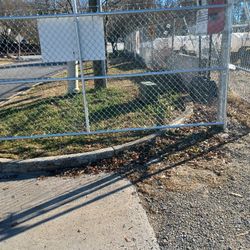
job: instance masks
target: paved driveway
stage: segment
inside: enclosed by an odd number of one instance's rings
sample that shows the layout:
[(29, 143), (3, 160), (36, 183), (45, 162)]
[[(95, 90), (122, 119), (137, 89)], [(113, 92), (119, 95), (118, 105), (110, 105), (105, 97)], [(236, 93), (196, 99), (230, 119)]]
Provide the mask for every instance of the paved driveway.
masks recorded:
[(38, 61), (23, 62), (2, 66), (0, 68), (0, 101), (5, 99), (13, 95), (22, 90), (29, 88), (34, 84), (32, 83), (25, 84), (17, 83), (1, 84), (1, 81), (8, 80), (13, 80), (41, 78), (45, 77), (50, 76), (58, 72), (66, 69), (66, 65), (46, 64), (41, 64), (41, 61), (37, 60)]

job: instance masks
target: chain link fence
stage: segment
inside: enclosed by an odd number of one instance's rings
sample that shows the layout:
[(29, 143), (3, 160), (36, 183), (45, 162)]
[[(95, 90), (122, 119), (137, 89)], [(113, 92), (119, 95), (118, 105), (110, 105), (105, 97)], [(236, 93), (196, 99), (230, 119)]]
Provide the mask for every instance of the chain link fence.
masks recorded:
[(249, 82), (250, 76), (250, 14), (249, 10), (250, 6), (248, 1), (237, 0), (239, 1), (234, 1), (233, 18), (233, 28), (231, 48), (231, 63), (230, 82), (229, 86), (231, 91), (247, 102), (250, 102), (250, 86)]
[[(197, 5), (196, 1), (167, 1), (163, 4), (157, 4), (153, 1), (135, 3), (131, 1), (105, 1), (101, 3), (97, 1), (58, 1), (37, 6), (37, 1), (23, 1), (27, 4), (11, 9), (11, 4), (0, 16), (0, 140), (10, 140), (20, 138), (39, 138), (53, 136), (91, 134), (128, 131), (209, 125), (226, 125), (226, 99), (231, 21), (231, 5), (220, 1), (202, 1)], [(183, 125), (176, 123), (176, 117), (188, 117)]]

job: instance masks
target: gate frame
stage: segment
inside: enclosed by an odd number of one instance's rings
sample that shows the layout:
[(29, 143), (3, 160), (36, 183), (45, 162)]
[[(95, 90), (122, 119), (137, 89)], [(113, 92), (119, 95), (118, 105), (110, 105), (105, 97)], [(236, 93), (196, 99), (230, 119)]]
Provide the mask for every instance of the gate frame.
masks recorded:
[[(45, 78), (22, 80), (8, 80), (0, 81), (0, 86), (5, 84), (30, 83), (64, 81), (75, 80), (81, 80), (82, 84), (82, 89), (85, 120), (87, 131), (76, 132), (72, 133), (64, 133), (40, 135), (18, 136), (0, 137), (0, 141), (6, 141), (20, 139), (32, 139), (67, 136), (89, 135), (138, 131), (159, 130), (166, 129), (190, 127), (211, 126), (220, 126), (226, 129), (227, 125), (227, 96), (229, 76), (230, 51), (231, 43), (232, 21), (233, 0), (227, 0), (227, 3), (215, 5), (190, 6), (182, 7), (160, 8), (137, 10), (126, 10), (120, 11), (104, 12), (101, 10), (98, 12), (79, 13), (77, 9), (76, 0), (72, 0), (73, 4), (73, 13), (69, 14), (64, 14), (36, 16), (35, 15), (29, 16), (8, 16), (0, 17), (0, 21), (9, 20), (27, 20), (49, 18), (56, 18), (73, 17), (75, 20), (75, 26), (76, 30), (79, 55), (81, 54), (81, 47), (79, 35), (79, 31), (78, 18), (84, 16), (106, 16), (130, 14), (151, 13), (174, 11), (178, 12), (179, 11), (197, 10), (213, 8), (221, 8), (225, 9), (225, 26), (222, 39), (222, 49), (221, 54), (223, 62), (220, 66), (214, 67), (193, 69), (181, 70), (167, 70), (159, 72), (151, 72), (128, 74), (111, 75), (101, 76), (85, 76), (81, 73), (81, 77), (66, 77), (53, 79), (51, 78)], [(217, 122), (192, 123), (184, 124), (169, 125), (139, 128), (131, 128), (108, 130), (91, 131), (89, 121), (88, 104), (86, 95), (85, 80), (108, 79), (118, 79), (132, 77), (164, 75), (168, 75), (180, 73), (205, 72), (208, 71), (220, 71), (219, 101)], [(80, 66), (81, 72), (83, 72), (84, 66), (82, 61), (80, 59)]]

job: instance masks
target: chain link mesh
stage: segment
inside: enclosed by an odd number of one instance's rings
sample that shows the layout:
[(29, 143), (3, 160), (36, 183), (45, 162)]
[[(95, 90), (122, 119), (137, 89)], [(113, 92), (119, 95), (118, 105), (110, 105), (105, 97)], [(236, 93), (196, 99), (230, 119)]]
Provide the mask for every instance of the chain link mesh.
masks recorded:
[(250, 76), (250, 14), (249, 9), (250, 7), (248, 1), (235, 1), (234, 4), (233, 32), (232, 35), (231, 56), (231, 60), (232, 68), (230, 75), (230, 82), (229, 84), (230, 90), (244, 100), (250, 103), (250, 86), (249, 82)]
[[(45, 4), (36, 5), (34, 1), (27, 1), (26, 5), (8, 9), (0, 18), (0, 138), (59, 135), (128, 130), (163, 128), (173, 124), (176, 118), (187, 116), (186, 125), (216, 124), (221, 122), (218, 118), (220, 112), (219, 108), (225, 93), (222, 87), (227, 83), (221, 79), (226, 69), (225, 64), (223, 38), (228, 32), (226, 22), (226, 5), (221, 1), (217, 1), (214, 6), (210, 0), (205, 6), (197, 6), (195, 1), (186, 1), (181, 3), (177, 1), (166, 1), (165, 5), (158, 5), (153, 1), (135, 3), (131, 1), (103, 1), (101, 6), (92, 5), (97, 1), (81, 2), (77, 7), (77, 14), (69, 1), (54, 1), (49, 7)], [(207, 27), (207, 30), (197, 32), (197, 26)], [(216, 21), (212, 20), (215, 15), (219, 17)], [(206, 15), (211, 18), (206, 21)]]

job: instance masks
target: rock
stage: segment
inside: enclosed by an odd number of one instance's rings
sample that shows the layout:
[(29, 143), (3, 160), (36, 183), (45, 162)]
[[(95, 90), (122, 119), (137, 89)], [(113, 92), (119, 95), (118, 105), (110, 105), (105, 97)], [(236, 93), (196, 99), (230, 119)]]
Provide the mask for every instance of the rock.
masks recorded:
[(148, 81), (146, 82), (140, 82), (139, 85), (139, 97), (140, 101), (147, 103), (150, 102), (155, 102), (153, 101), (157, 100), (158, 94), (158, 89), (157, 84), (156, 84), (152, 82)]

